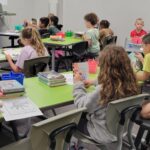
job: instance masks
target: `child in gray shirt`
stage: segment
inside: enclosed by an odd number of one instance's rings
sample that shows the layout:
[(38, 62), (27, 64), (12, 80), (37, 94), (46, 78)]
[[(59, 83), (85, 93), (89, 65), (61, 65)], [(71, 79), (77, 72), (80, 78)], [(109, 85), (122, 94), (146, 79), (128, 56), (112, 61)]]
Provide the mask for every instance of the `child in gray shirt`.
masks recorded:
[(136, 79), (129, 59), (127, 54), (124, 49), (124, 48), (116, 46), (107, 46), (104, 51), (102, 51), (99, 59), (100, 61), (100, 72), (98, 76), (98, 84), (93, 92), (87, 93), (85, 86), (85, 82), (87, 87), (87, 85), (90, 85), (94, 83), (95, 82), (87, 81), (83, 81), (81, 73), (77, 71), (75, 71), (74, 77), (74, 81), (75, 81), (73, 93), (74, 99), (74, 103), (77, 108), (86, 107), (87, 109), (86, 113), (87, 113), (86, 117), (87, 123), (81, 125), (86, 127), (90, 136), (96, 141), (100, 143), (110, 143), (116, 140), (115, 136), (111, 134), (107, 128), (106, 121), (106, 116), (107, 106), (109, 102), (122, 98), (133, 95), (136, 95), (138, 92), (138, 88)]

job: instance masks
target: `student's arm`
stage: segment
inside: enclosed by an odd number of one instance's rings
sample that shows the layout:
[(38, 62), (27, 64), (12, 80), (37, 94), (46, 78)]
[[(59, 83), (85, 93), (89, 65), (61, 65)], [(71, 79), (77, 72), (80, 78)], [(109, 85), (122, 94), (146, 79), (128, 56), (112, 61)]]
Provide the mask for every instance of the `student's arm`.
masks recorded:
[(9, 64), (11, 68), (14, 72), (21, 72), (21, 69), (17, 66), (16, 66), (12, 60), (11, 56), (8, 54), (6, 54), (6, 59), (7, 59)]
[(142, 106), (141, 116), (146, 119), (150, 119), (150, 103), (146, 104)]
[(97, 79), (93, 80), (85, 80), (84, 83), (85, 87), (87, 88), (91, 86), (97, 86), (98, 84), (98, 83)]
[(99, 106), (99, 102), (98, 102), (100, 99), (100, 88), (98, 85), (96, 88), (93, 92), (89, 93), (87, 93), (83, 82), (82, 83), (82, 79), (79, 74), (76, 74), (74, 78), (74, 82), (75, 82), (73, 91), (74, 101), (75, 104), (77, 108), (79, 108), (86, 107), (88, 112), (90, 112), (94, 110)]
[(141, 53), (135, 53), (135, 57), (143, 64), (144, 63), (144, 59)]
[(91, 46), (92, 45), (92, 41), (90, 36), (88, 34), (84, 34), (83, 36), (83, 40), (88, 42), (88, 45)]
[(136, 73), (136, 77), (138, 81), (145, 81), (149, 79), (150, 75), (150, 73), (148, 72), (142, 71), (140, 71)]

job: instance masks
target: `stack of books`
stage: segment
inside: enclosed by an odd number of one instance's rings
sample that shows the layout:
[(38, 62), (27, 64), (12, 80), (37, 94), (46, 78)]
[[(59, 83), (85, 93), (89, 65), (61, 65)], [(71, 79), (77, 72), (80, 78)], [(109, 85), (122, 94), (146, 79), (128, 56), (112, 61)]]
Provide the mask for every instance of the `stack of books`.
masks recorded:
[(65, 79), (64, 75), (58, 73), (44, 72), (40, 72), (39, 74), (38, 72), (38, 77), (39, 81), (40, 81), (51, 87), (59, 86), (67, 84), (66, 83), (66, 77)]
[(25, 89), (18, 81), (14, 80), (7, 80), (3, 81), (0, 81), (0, 99), (14, 98), (17, 97), (24, 95), (25, 91)]

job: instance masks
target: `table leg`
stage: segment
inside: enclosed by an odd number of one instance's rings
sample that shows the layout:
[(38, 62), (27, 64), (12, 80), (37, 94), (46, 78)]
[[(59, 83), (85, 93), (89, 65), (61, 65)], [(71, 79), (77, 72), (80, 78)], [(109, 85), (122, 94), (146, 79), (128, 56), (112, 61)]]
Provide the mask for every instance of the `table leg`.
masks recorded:
[(52, 48), (52, 62), (51, 60), (52, 68), (52, 72), (55, 72), (55, 48)]
[(13, 37), (11, 40), (11, 47), (14, 48), (15, 46), (15, 39)]
[(16, 142), (17, 141), (20, 139), (16, 125), (14, 121), (11, 121), (10, 123), (11, 129), (12, 127), (13, 134), (15, 138)]

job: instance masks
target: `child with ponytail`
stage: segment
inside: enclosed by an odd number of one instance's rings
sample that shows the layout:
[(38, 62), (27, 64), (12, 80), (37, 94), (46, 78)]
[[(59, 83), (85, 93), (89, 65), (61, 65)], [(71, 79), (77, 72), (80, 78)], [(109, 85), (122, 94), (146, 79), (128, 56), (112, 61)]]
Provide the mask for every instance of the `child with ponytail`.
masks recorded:
[(36, 58), (38, 57), (47, 56), (49, 55), (46, 48), (44, 46), (42, 42), (39, 34), (36, 29), (32, 28), (24, 28), (26, 29), (22, 30), (21, 37), (21, 42), (22, 42), (24, 46), (21, 51), (21, 53), (18, 58), (16, 63), (14, 63), (10, 55), (8, 54), (6, 54), (6, 57), (10, 66), (14, 72), (22, 72), (24, 68), (24, 61), (30, 59)]

